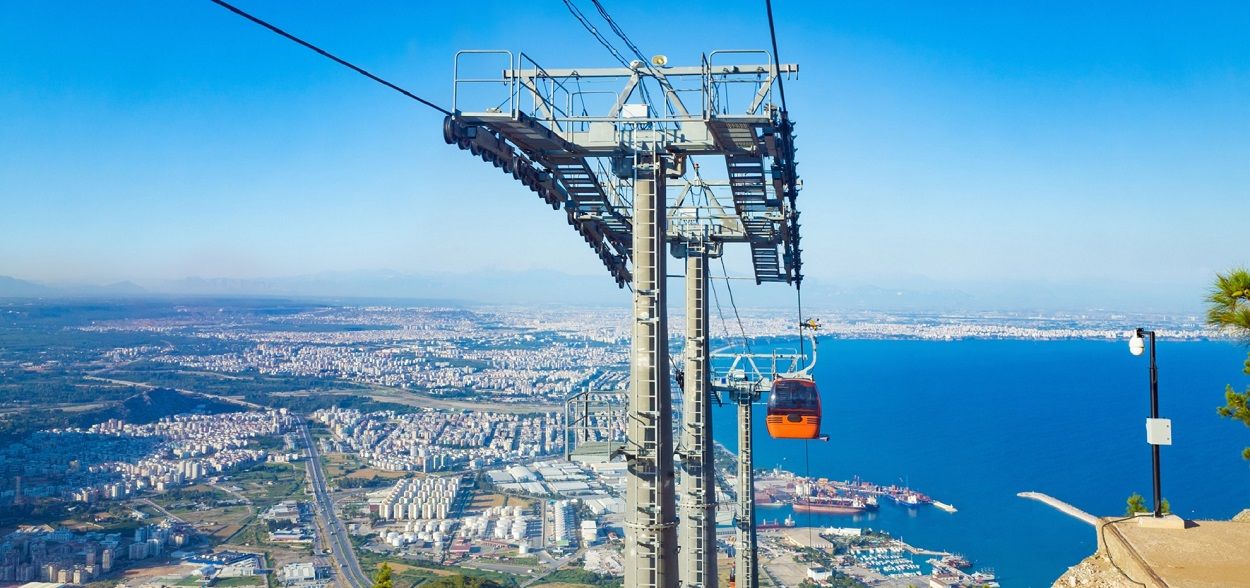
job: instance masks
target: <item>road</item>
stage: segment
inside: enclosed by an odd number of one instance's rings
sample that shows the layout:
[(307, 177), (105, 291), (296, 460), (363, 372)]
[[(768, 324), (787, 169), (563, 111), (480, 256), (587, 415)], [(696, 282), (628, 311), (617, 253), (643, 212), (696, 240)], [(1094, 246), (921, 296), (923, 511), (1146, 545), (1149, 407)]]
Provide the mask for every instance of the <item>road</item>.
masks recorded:
[(567, 565), (574, 560), (583, 556), (586, 550), (584, 546), (576, 551), (557, 560), (545, 566), (543, 570), (536, 575), (530, 578), (521, 585), (524, 587), (528, 587), (538, 582), (544, 578)]
[(406, 389), (375, 385), (371, 387), (372, 393), (367, 394), (372, 400), (403, 404), (411, 406), (452, 410), (482, 411), (486, 410), (514, 414), (548, 413), (563, 410), (563, 405), (555, 403), (518, 403), (496, 402), (477, 399), (473, 400), (437, 397)]
[(152, 507), (164, 515), (174, 523), (184, 523), (184, 520), (171, 513), (163, 507), (148, 498), (143, 498), (141, 501)]
[(170, 388), (166, 386), (159, 386), (141, 382), (102, 377), (94, 375), (85, 375), (82, 379), (97, 381), (119, 385), (141, 388), (147, 390), (161, 388), (172, 389), (183, 394), (192, 395), (233, 404), (256, 410), (265, 410), (266, 407), (250, 402), (236, 398), (224, 396), (203, 392), (179, 388)]
[(340, 575), (351, 588), (369, 588), (373, 583), (361, 568), (345, 527), (335, 514), (334, 505), (330, 497), (319, 454), (308, 430), (306, 421), (300, 416), (299, 426), (308, 451), (307, 472), (314, 491), (314, 511), (321, 522), (320, 526), (329, 529), (330, 551)]

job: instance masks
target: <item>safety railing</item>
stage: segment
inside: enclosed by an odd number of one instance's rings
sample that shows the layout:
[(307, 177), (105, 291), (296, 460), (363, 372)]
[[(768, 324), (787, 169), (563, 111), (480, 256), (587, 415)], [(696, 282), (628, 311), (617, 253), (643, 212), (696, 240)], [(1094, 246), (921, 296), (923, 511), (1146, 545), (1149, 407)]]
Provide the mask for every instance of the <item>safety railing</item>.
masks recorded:
[[(751, 97), (741, 114), (756, 114), (765, 97), (771, 103), (772, 84), (779, 74), (770, 53), (764, 50), (750, 49), (714, 50), (702, 58), (705, 79), (704, 84), (704, 115), (720, 115), (729, 114), (730, 103), (736, 86), (743, 86)], [(716, 57), (725, 55), (761, 55), (765, 57), (765, 63), (744, 70), (739, 63), (731, 67), (725, 64), (716, 64)]]
[[(541, 66), (525, 53), (521, 52), (519, 58), (520, 69), (528, 69), (527, 64), (532, 67), (536, 74), (531, 80), (534, 86), (526, 86), (525, 82), (520, 81), (522, 70), (513, 70), (512, 77), (518, 81), (519, 87), (526, 87), (532, 96), (532, 100), (528, 115), (533, 117), (550, 121), (557, 130), (563, 130), (561, 122), (571, 119), (573, 92), (559, 79), (552, 76)], [(559, 106), (562, 98), (565, 106)]]
[(507, 50), (462, 50), (455, 53), (453, 63), (453, 77), (452, 110), (457, 113), (461, 112), (460, 103), (463, 86), (479, 87), (483, 85), (502, 85), (505, 89), (505, 95), (496, 106), (482, 105), (474, 105), (472, 112), (506, 112), (515, 114), (517, 106), (517, 84), (515, 76), (509, 77), (506, 73), (502, 73), (499, 78), (485, 77), (471, 77), (461, 78), (462, 58), (468, 56), (491, 55), (506, 56), (506, 67), (501, 72), (515, 72), (515, 60), (512, 52)]

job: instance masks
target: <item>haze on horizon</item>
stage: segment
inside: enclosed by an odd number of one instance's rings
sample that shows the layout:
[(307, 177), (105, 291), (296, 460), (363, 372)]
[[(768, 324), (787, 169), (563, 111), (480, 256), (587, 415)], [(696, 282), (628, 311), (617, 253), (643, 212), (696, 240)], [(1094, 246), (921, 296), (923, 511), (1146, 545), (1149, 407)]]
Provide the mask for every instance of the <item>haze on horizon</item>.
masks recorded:
[[(782, 60), (800, 64), (802, 74), (786, 87), (798, 129), (806, 273), (814, 283), (1022, 292), (1042, 286), (1097, 303), (1179, 305), (1199, 297), (1215, 272), (1250, 263), (1241, 222), (1250, 208), (1250, 7), (1243, 4), (1071, 3), (1032, 7), (963, 3), (783, 2), (776, 5)], [(563, 219), (515, 183), (441, 141), (441, 116), (241, 20), (208, 2), (52, 4), (16, 1), (0, 23), (0, 108), (5, 114), (0, 133), (0, 275), (48, 283), (165, 283), (187, 277), (264, 278), (387, 269), (410, 274), (550, 271), (603, 278), (601, 266)], [(521, 48), (547, 66), (609, 65), (610, 57), (557, 2), (535, 3), (519, 14), (514, 3), (486, 2), (467, 20), (458, 4), (419, 5), (397, 2), (299, 5), (251, 0), (239, 5), (440, 104), (450, 104), (451, 55), (464, 48)], [(761, 2), (673, 2), (658, 22), (654, 10), (621, 2), (607, 3), (644, 52), (667, 54), (673, 64), (697, 63), (700, 51), (768, 46)], [(730, 270), (745, 266), (746, 251), (734, 251)]]

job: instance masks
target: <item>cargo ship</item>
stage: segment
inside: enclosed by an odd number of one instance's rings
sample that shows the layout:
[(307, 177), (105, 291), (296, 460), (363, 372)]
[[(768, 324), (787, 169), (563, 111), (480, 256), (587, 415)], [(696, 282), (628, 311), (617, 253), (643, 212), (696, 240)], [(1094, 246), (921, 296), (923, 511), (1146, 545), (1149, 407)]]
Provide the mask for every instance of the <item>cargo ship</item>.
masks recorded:
[(815, 495), (811, 496), (796, 497), (792, 509), (797, 512), (809, 512), (835, 514), (858, 514), (877, 507), (877, 500), (873, 497), (864, 498), (857, 496), (844, 496)]

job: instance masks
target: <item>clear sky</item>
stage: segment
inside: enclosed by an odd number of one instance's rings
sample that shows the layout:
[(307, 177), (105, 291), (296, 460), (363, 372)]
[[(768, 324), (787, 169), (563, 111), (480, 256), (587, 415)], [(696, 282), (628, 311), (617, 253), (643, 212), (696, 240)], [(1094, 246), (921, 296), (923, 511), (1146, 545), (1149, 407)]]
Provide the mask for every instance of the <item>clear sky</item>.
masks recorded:
[[(824, 281), (934, 280), (941, 283), (1034, 282), (1202, 288), (1214, 271), (1250, 262), (1250, 3), (1071, 2), (810, 2), (776, 1), (782, 60), (801, 64), (802, 74), (786, 86), (799, 133), (807, 274)], [(441, 116), (206, 2), (8, 2), (0, 28), (0, 274), (37, 281), (149, 281), (195, 276), (284, 276), (333, 270), (464, 271), (541, 268), (586, 275), (603, 272), (597, 260), (562, 219), (521, 186), (441, 140)], [(611, 65), (610, 58), (559, 2), (289, 2), (237, 0), (239, 5), (442, 105), (450, 102), (452, 53), (462, 48), (521, 48), (549, 67)], [(667, 53), (672, 64), (698, 64), (699, 52), (722, 48), (763, 48), (769, 43), (762, 1), (636, 3), (604, 2), (645, 53)]]

